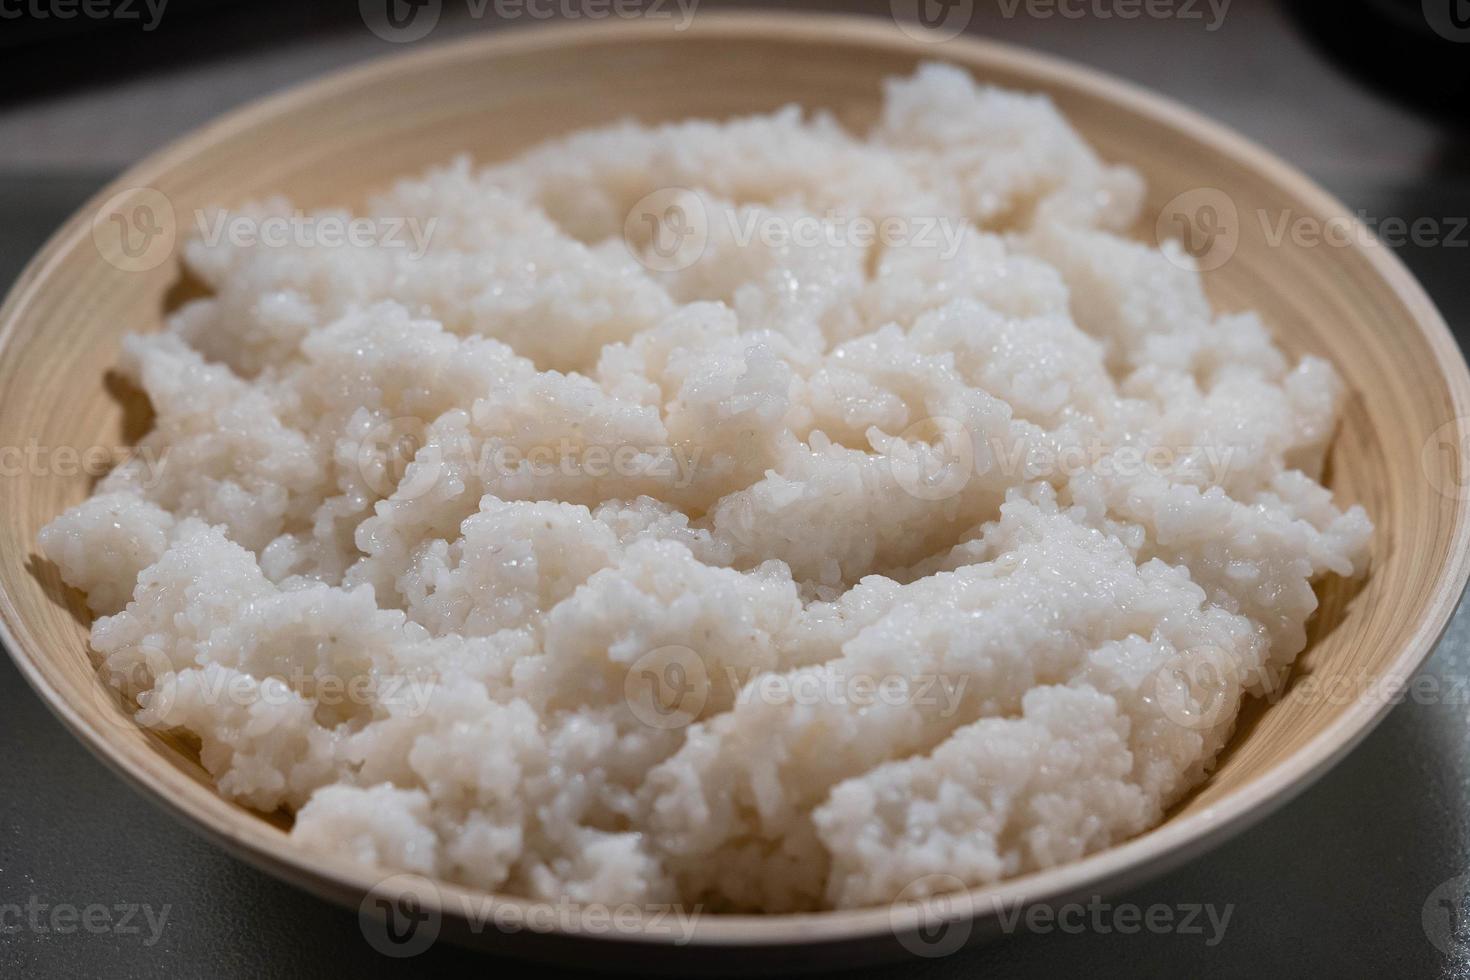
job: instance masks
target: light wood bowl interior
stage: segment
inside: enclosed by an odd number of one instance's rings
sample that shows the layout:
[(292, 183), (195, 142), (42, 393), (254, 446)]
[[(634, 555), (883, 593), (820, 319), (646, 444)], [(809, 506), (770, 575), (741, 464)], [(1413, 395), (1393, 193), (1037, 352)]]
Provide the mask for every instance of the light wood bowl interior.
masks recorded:
[[(1052, 60), (977, 41), (925, 44), (882, 22), (814, 17), (700, 15), (684, 34), (659, 23), (521, 31), (419, 52), (328, 79), (234, 114), (138, 165), (74, 217), (31, 263), (0, 312), (0, 446), (122, 446), (136, 438), (143, 416), (121, 404), (106, 380), (125, 331), (156, 329), (181, 286), (177, 253), (152, 270), (126, 272), (107, 260), (92, 231), (101, 205), (126, 188), (152, 188), (166, 197), (185, 232), (195, 208), (284, 192), (300, 205), (351, 204), (393, 179), (467, 150), (481, 160), (501, 159), (547, 137), (628, 115), (646, 121), (759, 112), (792, 102), (829, 109), (850, 126), (863, 127), (875, 116), (881, 79), (933, 58), (959, 63), (987, 82), (1048, 93), (1105, 158), (1137, 167), (1151, 188), (1140, 235), (1151, 238), (1159, 209), (1183, 190), (1214, 187), (1227, 193), (1241, 214), (1239, 250), (1206, 281), (1220, 308), (1259, 310), (1287, 349), (1329, 357), (1353, 393), (1330, 459), (1330, 484), (1343, 503), (1362, 502), (1376, 523), (1371, 572), (1363, 583), (1328, 582), (1297, 677), (1346, 678), (1348, 697), (1291, 698), (1251, 707), (1215, 775), (1157, 830), (1091, 859), (988, 891), (999, 902), (1089, 890), (1165, 867), (1281, 802), (1349, 748), (1390, 705), (1371, 683), (1410, 677), (1440, 634), (1467, 578), (1467, 508), (1460, 469), (1470, 384), (1459, 352), (1432, 304), (1386, 248), (1270, 245), (1256, 211), (1324, 219), (1350, 213), (1289, 168), (1243, 140), (1153, 96)], [(89, 492), (87, 476), (50, 473), (0, 477), (0, 613), (7, 645), (31, 682), (78, 737), (151, 795), (243, 856), (322, 894), (354, 904), (379, 875), (294, 848), (279, 825), (218, 799), (189, 747), (132, 727), (93, 669), (86, 645), (86, 610), (37, 553), (37, 530)], [(892, 930), (892, 915), (880, 910), (785, 917), (705, 917), (693, 945), (816, 948), (868, 939)], [(537, 936), (478, 938), (542, 956)], [(446, 887), (435, 894), (447, 906), (460, 891)]]

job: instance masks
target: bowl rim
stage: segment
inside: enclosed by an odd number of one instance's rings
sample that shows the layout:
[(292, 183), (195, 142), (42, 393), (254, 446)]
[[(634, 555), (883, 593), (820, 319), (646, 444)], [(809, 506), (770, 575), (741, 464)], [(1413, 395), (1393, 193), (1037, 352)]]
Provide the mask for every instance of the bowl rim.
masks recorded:
[[(1367, 735), (1393, 705), (1390, 698), (1357, 699), (1320, 733), (1248, 786), (1204, 810), (1177, 817), (1123, 843), (1064, 865), (948, 896), (947, 912), (919, 903), (791, 914), (697, 914), (687, 944), (694, 947), (803, 946), (903, 933), (938, 914), (947, 919), (984, 919), (1028, 904), (1061, 900), (1106, 886), (1112, 892), (1166, 871), (1262, 819), (1310, 785)], [(882, 17), (844, 13), (739, 11), (702, 12), (683, 33), (705, 37), (770, 37), (880, 48), (968, 65), (951, 53), (1004, 68), (1028, 70), (1092, 91), (1269, 178), (1317, 212), (1345, 215), (1356, 227), (1352, 246), (1405, 306), (1415, 311), (1415, 324), (1435, 355), (1450, 396), (1448, 409), (1462, 439), (1470, 433), (1470, 370), (1444, 319), (1418, 281), (1390, 249), (1360, 244), (1377, 240), (1356, 214), (1294, 167), (1246, 137), (1166, 97), (1093, 68), (1018, 46), (967, 35), (934, 44)], [(412, 894), (432, 914), (459, 921), (487, 901), (528, 911), (545, 903), (362, 866), (347, 859), (292, 848), (276, 827), (179, 770), (145, 742), (115, 743), (74, 709), (45, 675), (43, 645), (35, 642), (7, 592), (0, 587), (0, 643), (50, 710), (92, 753), (166, 812), (247, 862), (328, 900), (351, 906), (372, 893), (394, 898)], [(128, 189), (144, 187), (221, 136), (396, 72), (568, 45), (631, 43), (668, 36), (668, 25), (641, 21), (548, 24), (508, 28), (376, 58), (290, 86), (224, 113), (128, 167), (82, 204), (28, 262), (0, 305), (0, 349), (10, 342), (24, 310), (78, 235), (89, 234), (90, 215), (101, 203)], [(1449, 556), (1436, 574), (1424, 616), (1383, 673), (1407, 681), (1436, 647), (1470, 579), (1470, 500), (1457, 498)], [(653, 935), (642, 918), (638, 930), (589, 930), (579, 916), (543, 931), (606, 942), (667, 946), (668, 936)]]

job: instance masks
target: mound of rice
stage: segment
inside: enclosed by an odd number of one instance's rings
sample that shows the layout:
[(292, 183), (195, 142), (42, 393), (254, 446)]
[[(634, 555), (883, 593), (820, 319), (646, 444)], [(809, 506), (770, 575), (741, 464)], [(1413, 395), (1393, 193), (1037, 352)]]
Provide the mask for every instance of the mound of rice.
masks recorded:
[[(888, 84), (882, 117), (865, 137), (793, 107), (765, 117), (584, 131), (478, 172), (462, 160), (396, 186), (360, 214), (432, 230), (423, 255), (384, 241), (338, 245), (192, 240), (185, 260), (214, 295), (181, 308), (162, 334), (128, 337), (120, 369), (150, 398), (157, 422), (135, 456), (41, 534), (43, 550), (98, 614), (91, 643), (146, 725), (192, 732), (221, 793), (253, 809), (294, 813), (294, 840), (381, 866), (538, 899), (775, 911), (871, 905), (922, 892), (936, 875), (972, 886), (1073, 860), (1147, 829), (1213, 766), (1243, 696), (1271, 688), (1304, 645), (1318, 576), (1361, 572), (1372, 527), (1361, 509), (1340, 510), (1317, 480), (1342, 393), (1327, 362), (1285, 358), (1255, 314), (1215, 315), (1186, 254), (1129, 241), (1142, 193), (1136, 173), (1101, 163), (1045, 98), (980, 87), (957, 69), (933, 66)], [(256, 221), (293, 212), (274, 200), (245, 213)]]

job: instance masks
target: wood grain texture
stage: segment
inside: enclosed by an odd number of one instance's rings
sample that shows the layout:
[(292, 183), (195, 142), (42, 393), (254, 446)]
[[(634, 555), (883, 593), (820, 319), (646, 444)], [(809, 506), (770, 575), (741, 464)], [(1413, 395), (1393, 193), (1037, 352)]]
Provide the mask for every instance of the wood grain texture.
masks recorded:
[[(1163, 100), (1089, 72), (1010, 48), (965, 39), (932, 45), (873, 21), (807, 16), (701, 16), (683, 34), (655, 21), (526, 31), (432, 49), (339, 75), (235, 113), (133, 168), (72, 218), (31, 263), (0, 310), (0, 447), (124, 447), (146, 424), (146, 410), (107, 380), (125, 331), (154, 329), (185, 289), (175, 248), (154, 267), (131, 272), (111, 218), (147, 201), (177, 235), (188, 234), (196, 208), (283, 192), (303, 206), (352, 205), (394, 178), (467, 150), (483, 161), (507, 157), (549, 136), (629, 115), (646, 122), (769, 110), (790, 102), (829, 110), (858, 128), (875, 118), (881, 79), (934, 57), (963, 65), (987, 82), (1047, 92), (1104, 157), (1139, 168), (1151, 188), (1139, 234), (1150, 239), (1167, 203), (1184, 191), (1220, 191), (1237, 211), (1238, 248), (1205, 282), (1220, 308), (1259, 310), (1287, 350), (1330, 357), (1347, 381), (1351, 397), (1329, 460), (1330, 484), (1342, 503), (1362, 502), (1376, 523), (1371, 572), (1363, 582), (1327, 581), (1293, 685), (1268, 704), (1252, 704), (1214, 776), (1154, 831), (1086, 860), (977, 892), (958, 905), (990, 929), (996, 907), (1112, 888), (1177, 862), (1282, 802), (1355, 744), (1391, 704), (1390, 684), (1408, 680), (1440, 634), (1470, 574), (1470, 475), (1464, 474), (1470, 375), (1438, 312), (1393, 255), (1378, 245), (1273, 242), (1272, 228), (1282, 215), (1324, 222), (1349, 212), (1290, 168), (1243, 140)], [(279, 825), (219, 799), (189, 746), (134, 727), (96, 674), (86, 649), (86, 609), (36, 552), (39, 527), (88, 494), (90, 478), (64, 469), (54, 464), (0, 477), (0, 618), (7, 646), (32, 684), (83, 742), (162, 804), (243, 857), (324, 896), (355, 905), (382, 875), (292, 845)], [(692, 946), (676, 950), (655, 933), (595, 939), (576, 927), (546, 935), (468, 929), (459, 912), (473, 896), (454, 886), (394, 880), (444, 913), (445, 935), (528, 955), (606, 962), (615, 950), (647, 967), (686, 966), (690, 956), (738, 946), (744, 955), (704, 965), (758, 965), (763, 958), (826, 964), (892, 950), (894, 934), (913, 928), (912, 908), (786, 916), (707, 916), (697, 922)]]

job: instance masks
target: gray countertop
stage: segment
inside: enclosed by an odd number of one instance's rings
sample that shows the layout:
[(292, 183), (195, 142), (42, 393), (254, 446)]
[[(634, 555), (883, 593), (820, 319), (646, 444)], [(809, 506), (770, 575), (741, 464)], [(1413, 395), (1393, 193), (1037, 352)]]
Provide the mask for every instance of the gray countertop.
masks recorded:
[[(1225, 927), (1123, 934), (1090, 916), (1080, 932), (1046, 929), (940, 959), (919, 959), (863, 972), (882, 977), (1042, 976), (1097, 971), (1147, 975), (1470, 976), (1470, 925), (1461, 878), (1470, 863), (1470, 616), (1463, 607), (1424, 672), (1438, 682), (1401, 704), (1352, 755), (1281, 811), (1199, 860), (1108, 902), (1150, 907), (1210, 906), (1229, 917)], [(516, 965), (439, 944), (411, 961), (386, 960), (364, 941), (354, 913), (321, 903), (232, 859), (164, 816), (101, 766), (49, 715), (6, 658), (0, 661), (0, 976), (321, 976), (516, 969)], [(1215, 31), (1201, 21), (1004, 16), (1002, 5), (978, 3), (972, 30), (1073, 57), (1169, 93), (1252, 136), (1305, 169), (1348, 204), (1373, 219), (1430, 217), (1449, 224), (1470, 214), (1470, 136), (1439, 130), (1359, 88), (1332, 69), (1263, 0), (1236, 0)], [(8, 284), (50, 231), (118, 169), (166, 140), (245, 100), (343, 64), (395, 50), (348, 17), (314, 25), (309, 36), (281, 41), (265, 14), (252, 25), (264, 40), (189, 59), (183, 64), (0, 102), (0, 280)], [(1454, 244), (1401, 250), (1464, 341), (1470, 333), (1470, 236)], [(434, 41), (492, 26), (449, 3)], [(887, 3), (804, 5), (887, 9)]]

